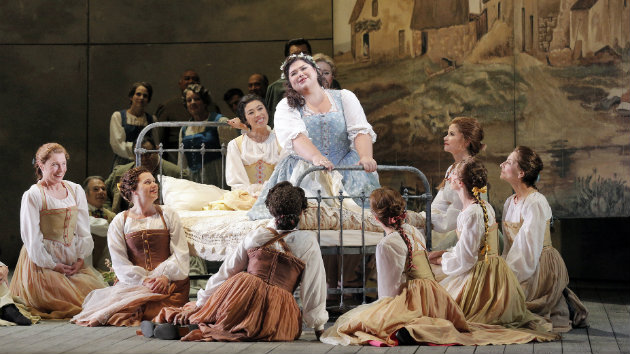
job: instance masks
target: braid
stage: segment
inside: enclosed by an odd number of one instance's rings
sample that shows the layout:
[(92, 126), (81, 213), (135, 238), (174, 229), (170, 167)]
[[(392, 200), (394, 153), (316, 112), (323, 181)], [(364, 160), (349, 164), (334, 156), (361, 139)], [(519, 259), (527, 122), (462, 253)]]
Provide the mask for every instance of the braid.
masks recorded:
[(407, 270), (409, 270), (414, 267), (412, 262), (413, 258), (413, 253), (412, 244), (408, 236), (404, 230), (402, 226), (404, 218), (400, 218), (396, 223), (392, 225), (397, 232), (399, 233), (405, 243), (407, 247), (408, 253), (407, 257), (408, 263)]
[(487, 209), (485, 203), (481, 200), (480, 196), (480, 192), (475, 187), (473, 190), (473, 195), (477, 202), (481, 207), (483, 212), (484, 220), (484, 234), (481, 246), (480, 245), (479, 251), (483, 253), (487, 263), (487, 254), (490, 249), (487, 238), (488, 236), (488, 227), (489, 229), (488, 222), (489, 224)]

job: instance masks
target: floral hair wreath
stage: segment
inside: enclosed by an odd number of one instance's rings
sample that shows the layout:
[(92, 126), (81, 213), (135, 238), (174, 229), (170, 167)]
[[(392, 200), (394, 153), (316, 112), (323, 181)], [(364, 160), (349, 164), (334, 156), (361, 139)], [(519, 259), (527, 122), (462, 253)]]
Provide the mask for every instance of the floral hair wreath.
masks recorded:
[(288, 61), (295, 58), (305, 60), (311, 63), (318, 69), (320, 69), (318, 65), (316, 63), (311, 55), (301, 52), (298, 54), (292, 54), (285, 59), (285, 60), (280, 67), (281, 73), (282, 71), (281, 78), (282, 79), (286, 79), (285, 75), (284, 74), (284, 69), (287, 64)]

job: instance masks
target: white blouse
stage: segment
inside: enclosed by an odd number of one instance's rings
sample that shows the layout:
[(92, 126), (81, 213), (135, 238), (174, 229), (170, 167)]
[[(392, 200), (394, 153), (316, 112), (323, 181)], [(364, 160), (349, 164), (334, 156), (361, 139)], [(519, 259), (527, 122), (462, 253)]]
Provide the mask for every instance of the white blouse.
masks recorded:
[(431, 222), (433, 230), (444, 233), (457, 229), (457, 219), (462, 207), (462, 203), (456, 191), (451, 188), (450, 181), (447, 179), (454, 165), (452, 165), (446, 170), (444, 185), (438, 192), (431, 204)]
[[(482, 239), (485, 232), (483, 210), (479, 204), (471, 204), (458, 215), (457, 222), (457, 230), (459, 234), (459, 240), (452, 250), (442, 255), (442, 271), (448, 276), (439, 283), (449, 292), (452, 298), (456, 299), (463, 287), (472, 268), (478, 259), (478, 254)], [(486, 202), (486, 207), (488, 215), (488, 228), (496, 223), (495, 218), (495, 212), (490, 204)]]
[[(114, 153), (119, 156), (132, 160), (136, 159), (133, 150), (133, 142), (126, 142), (126, 134), (122, 124), (122, 117), (120, 111), (115, 111), (112, 115), (110, 121), (110, 145)], [(145, 114), (141, 117), (137, 117), (130, 113), (126, 112), (127, 123), (130, 125), (141, 126), (145, 127), (148, 123)], [(154, 139), (156, 138), (156, 129), (153, 130), (150, 136)], [(153, 121), (157, 123), (157, 119), (153, 115)]]
[[(368, 121), (361, 105), (357, 97), (351, 91), (343, 89), (339, 91), (341, 95), (341, 99), (343, 107), (338, 107), (333, 99), (329, 90), (325, 91), (331, 105), (330, 113), (343, 110), (349, 140), (351, 144), (351, 148), (355, 150), (354, 141), (358, 134), (365, 134), (370, 136), (373, 144), (376, 140), (376, 135)], [(301, 133), (307, 137), (309, 136), (306, 127), (299, 110), (290, 107), (286, 98), (283, 98), (278, 104), (274, 116), (274, 126), (278, 141), (283, 149), (287, 150), (287, 154), (295, 154), (292, 145), (292, 141)], [(309, 115), (308, 111), (305, 106), (305, 115)]]
[(58, 263), (69, 265), (74, 264), (78, 258), (86, 259), (92, 252), (94, 244), (90, 230), (88, 208), (85, 193), (81, 185), (68, 181), (63, 182), (73, 190), (75, 197), (69, 190), (65, 199), (58, 199), (46, 194), (47, 209), (54, 209), (65, 208), (77, 205), (78, 210), (77, 223), (73, 240), (71, 246), (65, 246), (63, 243), (44, 239), (40, 227), (40, 212), (43, 207), (41, 190), (37, 185), (33, 185), (23, 194), (20, 212), (20, 223), (21, 237), (30, 259), (39, 267), (51, 269)]
[[(408, 256), (408, 249), (403, 239), (398, 232), (393, 232), (384, 237), (377, 245), (376, 250), (377, 282), (379, 299), (386, 297), (393, 297), (399, 295), (403, 287), (407, 280), (404, 269)], [(416, 239), (424, 244), (425, 240), (424, 236), (421, 231), (412, 226), (407, 224), (403, 224), (403, 228), (411, 241), (413, 250), (417, 250), (416, 244), (413, 240), (412, 235), (416, 237)]]
[[(313, 232), (296, 230), (283, 238), (294, 255), (302, 260), (306, 265), (302, 275), (300, 286), (300, 297), (302, 301), (304, 323), (316, 330), (323, 329), (325, 324), (328, 320), (328, 314), (325, 307), (327, 293), (326, 276), (319, 244)], [(237, 247), (223, 262), (218, 272), (209, 279), (206, 288), (198, 291), (196, 306), (202, 307), (225, 280), (247, 269), (248, 261), (247, 250), (262, 246), (275, 236), (265, 228), (259, 228), (252, 231), (241, 241)], [(271, 246), (282, 252), (282, 248), (277, 242)], [(266, 227), (275, 228), (273, 219)]]
[(503, 212), (503, 220), (505, 221), (517, 223), (523, 220), (523, 224), (515, 237), (511, 248), (506, 241), (502, 255), (520, 282), (527, 280), (533, 275), (539, 264), (539, 259), (542, 252), (546, 227), (546, 223), (551, 219), (552, 213), (551, 209), (545, 196), (537, 191), (530, 193), (522, 202), (514, 203), (514, 195), (510, 196), (505, 202)]
[(123, 226), (124, 212), (117, 214), (110, 225), (108, 233), (108, 246), (112, 261), (112, 266), (119, 281), (124, 284), (131, 285), (141, 285), (146, 278), (153, 278), (164, 275), (171, 281), (182, 280), (189, 276), (189, 249), (178, 214), (167, 206), (162, 206), (163, 215), (167, 226), (170, 231), (170, 257), (151, 271), (147, 271), (142, 267), (134, 265), (128, 258), (125, 234), (148, 229), (164, 229), (164, 224), (159, 213), (140, 219), (128, 218)]
[[(282, 150), (279, 146), (274, 131), (271, 131), (267, 139), (261, 143), (254, 141), (245, 134), (242, 139), (240, 151), (235, 138), (228, 143), (227, 149), (226, 164), (226, 183), (234, 190), (238, 189), (241, 190), (250, 191), (250, 181), (244, 166), (253, 164), (261, 160), (268, 164), (276, 165), (283, 158)], [(262, 190), (262, 184), (255, 190), (259, 191)]]

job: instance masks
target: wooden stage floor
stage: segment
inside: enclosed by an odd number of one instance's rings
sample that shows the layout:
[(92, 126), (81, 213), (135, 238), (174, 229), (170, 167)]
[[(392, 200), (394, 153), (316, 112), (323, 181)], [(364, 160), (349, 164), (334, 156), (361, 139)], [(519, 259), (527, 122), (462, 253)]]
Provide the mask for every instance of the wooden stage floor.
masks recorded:
[(196, 343), (148, 339), (135, 334), (136, 328), (123, 328), (109, 327), (87, 328), (74, 325), (64, 321), (47, 321), (28, 327), (0, 327), (0, 353), (169, 353), (245, 353), (249, 354), (264, 353), (456, 353), (630, 353), (630, 284), (597, 283), (591, 282), (576, 282), (571, 285), (590, 311), (589, 328), (575, 329), (563, 335), (560, 341), (549, 343), (533, 343), (521, 345), (468, 347), (464, 346), (441, 347), (419, 346), (405, 346), (389, 348), (331, 346), (315, 341), (314, 331), (306, 329), (297, 342), (277, 343), (255, 342), (249, 343)]

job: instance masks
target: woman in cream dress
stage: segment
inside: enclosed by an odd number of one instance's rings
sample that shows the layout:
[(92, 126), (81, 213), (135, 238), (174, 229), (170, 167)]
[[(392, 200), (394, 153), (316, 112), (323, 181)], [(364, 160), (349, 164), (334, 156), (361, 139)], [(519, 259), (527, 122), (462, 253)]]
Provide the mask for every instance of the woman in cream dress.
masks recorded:
[(584, 326), (588, 311), (573, 292), (568, 288), (569, 278), (566, 266), (561, 256), (551, 243), (550, 231), (551, 209), (544, 195), (538, 191), (535, 184), (543, 167), (542, 159), (531, 149), (523, 146), (518, 146), (501, 165), (501, 178), (510, 184), (515, 193), (506, 200), (503, 211), (503, 232), (505, 236), (505, 245), (502, 255), (520, 282), (525, 294), (527, 307), (531, 311), (552, 321), (554, 332), (565, 332), (570, 330), (572, 326)]
[(551, 326), (542, 318), (533, 314), (527, 310), (523, 292), (516, 278), (505, 262), (498, 254), (498, 226), (495, 220), (495, 213), (490, 204), (481, 200), (480, 195), (485, 189), (487, 182), (487, 171), (481, 162), (469, 157), (457, 165), (451, 175), (451, 185), (461, 198), (463, 209), (458, 218), (457, 231), (460, 239), (451, 251), (443, 253), (441, 257), (435, 258), (434, 262), (441, 265), (443, 273), (447, 275), (440, 283), (460, 306), (467, 320), (480, 323), (501, 325), (514, 328), (523, 327), (547, 331), (551, 330)]
[(434, 279), (424, 245), (424, 238), (419, 230), (405, 223), (405, 202), (399, 193), (389, 188), (379, 188), (372, 193), (370, 200), (372, 212), (382, 225), (387, 235), (377, 245), (376, 255), (378, 274), (378, 290), (379, 300), (375, 303), (363, 305), (342, 315), (331, 328), (327, 329), (321, 337), (322, 342), (330, 344), (370, 344), (378, 346), (425, 343), (474, 345), (524, 343), (534, 340), (552, 340), (555, 336), (542, 333), (528, 332), (508, 329), (498, 326), (469, 323), (458, 305)]
[[(452, 155), (455, 162), (447, 169), (444, 180), (438, 188), (438, 192), (431, 204), (432, 242), (432, 250), (445, 250), (455, 245), (457, 241), (457, 218), (462, 209), (462, 204), (456, 191), (452, 189), (449, 177), (453, 170), (453, 166), (460, 162), (464, 159), (476, 155), (485, 148), (485, 144), (481, 143), (484, 137), (484, 132), (479, 122), (475, 118), (465, 117), (459, 117), (452, 120), (447, 133), (444, 139), (444, 151), (448, 152)], [(439, 269), (435, 269), (438, 280), (443, 279), (443, 274), (440, 273)], [(442, 253), (435, 253), (436, 256)]]
[(67, 170), (66, 162), (69, 157), (62, 145), (55, 143), (46, 143), (37, 150), (35, 167), (38, 180), (23, 196), (20, 212), (21, 237), (24, 243), (10, 285), (11, 293), (24, 299), (32, 314), (47, 319), (58, 319), (69, 318), (80, 312), (84, 297), (93, 290), (107, 286), (100, 275), (93, 267), (84, 264), (84, 259), (93, 253), (93, 241), (89, 226), (89, 217), (86, 196), (81, 186), (63, 179)]

